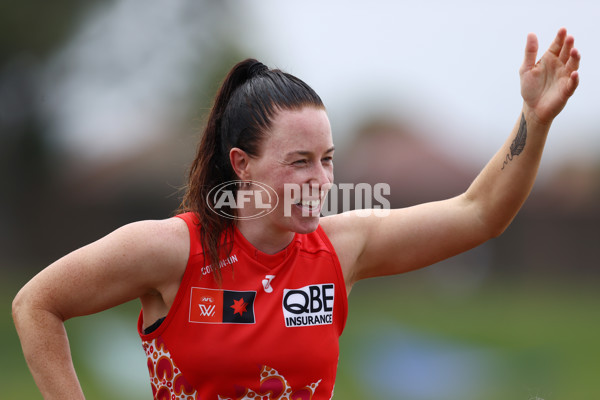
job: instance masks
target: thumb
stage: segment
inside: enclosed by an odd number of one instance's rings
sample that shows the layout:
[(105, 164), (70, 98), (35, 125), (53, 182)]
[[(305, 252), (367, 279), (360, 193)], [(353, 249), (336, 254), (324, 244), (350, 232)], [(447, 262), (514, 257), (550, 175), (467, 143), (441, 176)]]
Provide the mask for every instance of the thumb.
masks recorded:
[(538, 40), (535, 34), (529, 33), (527, 37), (527, 40), (525, 48), (525, 54), (523, 64), (521, 68), (521, 73), (530, 70), (535, 66), (537, 57), (538, 45)]

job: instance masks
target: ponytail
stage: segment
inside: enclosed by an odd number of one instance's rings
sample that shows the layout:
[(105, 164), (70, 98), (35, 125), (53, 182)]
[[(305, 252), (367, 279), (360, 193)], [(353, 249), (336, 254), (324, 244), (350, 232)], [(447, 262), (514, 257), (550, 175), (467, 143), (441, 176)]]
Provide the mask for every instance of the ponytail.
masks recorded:
[[(213, 212), (214, 205), (208, 195), (211, 189), (222, 183), (238, 179), (229, 161), (229, 151), (234, 147), (240, 148), (251, 156), (259, 156), (261, 143), (271, 126), (276, 113), (281, 110), (294, 110), (306, 106), (324, 108), (322, 101), (310, 87), (296, 77), (278, 70), (271, 70), (255, 59), (247, 59), (235, 65), (225, 78), (217, 93), (198, 147), (196, 156), (190, 168), (187, 187), (178, 212), (193, 212), (198, 217), (201, 243), (204, 251), (205, 264), (213, 264), (212, 270), (216, 281), (220, 284), (222, 280), (219, 264), (219, 260), (228, 256), (232, 248), (234, 220), (225, 218)], [(235, 215), (235, 210), (224, 210), (228, 215)]]

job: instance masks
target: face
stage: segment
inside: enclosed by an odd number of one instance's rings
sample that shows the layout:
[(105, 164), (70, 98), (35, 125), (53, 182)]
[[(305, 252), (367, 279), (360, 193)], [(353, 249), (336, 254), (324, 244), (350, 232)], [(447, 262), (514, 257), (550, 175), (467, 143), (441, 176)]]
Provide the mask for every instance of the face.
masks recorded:
[(294, 111), (280, 111), (273, 121), (271, 130), (263, 142), (259, 157), (248, 159), (248, 179), (267, 184), (275, 190), (279, 197), (279, 204), (273, 212), (264, 217), (265, 221), (278, 231), (289, 231), (307, 233), (314, 231), (318, 226), (320, 213), (324, 199), (333, 181), (333, 157), (334, 149), (330, 124), (325, 110), (309, 107)]

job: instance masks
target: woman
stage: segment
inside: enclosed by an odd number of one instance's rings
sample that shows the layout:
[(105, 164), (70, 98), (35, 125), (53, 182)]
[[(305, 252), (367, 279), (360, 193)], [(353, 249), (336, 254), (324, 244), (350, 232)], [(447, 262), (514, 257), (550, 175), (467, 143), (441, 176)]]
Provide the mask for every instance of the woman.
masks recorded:
[[(318, 218), (323, 196), (333, 180), (333, 145), (328, 118), (320, 98), (303, 81), (277, 70), (270, 70), (252, 59), (234, 66), (219, 91), (190, 174), (189, 186), (179, 216), (165, 220), (132, 223), (56, 261), (24, 286), (13, 302), (13, 315), (28, 365), (45, 399), (80, 399), (84, 397), (73, 367), (63, 321), (73, 317), (98, 312), (136, 298), (142, 301), (139, 330), (147, 356), (153, 393), (156, 399), (231, 399), (254, 398), (277, 399), (328, 399), (332, 396), (338, 357), (338, 338), (344, 328), (348, 294), (357, 280), (415, 270), (467, 250), (505, 231), (532, 188), (549, 127), (577, 87), (580, 55), (563, 27), (543, 57), (536, 63), (538, 44), (535, 35), (528, 35), (524, 61), (520, 69), (523, 109), (509, 138), (464, 194), (447, 200), (391, 211), (386, 217), (350, 213)], [(240, 201), (246, 193), (268, 187), (284, 200), (256, 218), (263, 202)], [(227, 187), (238, 203), (227, 202), (215, 196)], [(291, 196), (285, 187), (290, 184), (312, 188)], [(229, 180), (242, 183), (227, 186)]]

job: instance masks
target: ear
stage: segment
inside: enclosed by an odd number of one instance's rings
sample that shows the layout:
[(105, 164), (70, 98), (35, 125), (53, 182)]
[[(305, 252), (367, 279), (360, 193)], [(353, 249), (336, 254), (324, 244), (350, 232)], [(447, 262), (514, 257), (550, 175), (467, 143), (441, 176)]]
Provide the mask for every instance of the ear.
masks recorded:
[(235, 147), (230, 150), (229, 154), (230, 162), (235, 173), (238, 176), (240, 180), (248, 180), (250, 176), (249, 169), (249, 164), (250, 158), (248, 154), (244, 151), (236, 147)]

